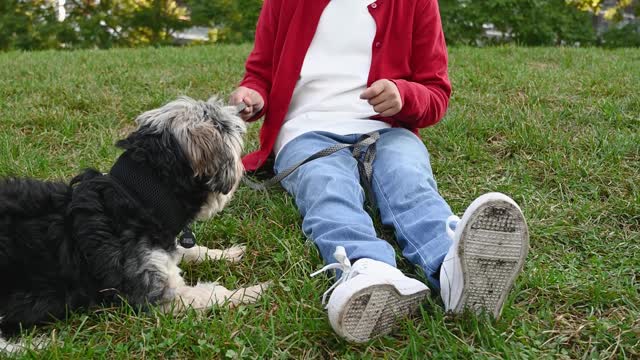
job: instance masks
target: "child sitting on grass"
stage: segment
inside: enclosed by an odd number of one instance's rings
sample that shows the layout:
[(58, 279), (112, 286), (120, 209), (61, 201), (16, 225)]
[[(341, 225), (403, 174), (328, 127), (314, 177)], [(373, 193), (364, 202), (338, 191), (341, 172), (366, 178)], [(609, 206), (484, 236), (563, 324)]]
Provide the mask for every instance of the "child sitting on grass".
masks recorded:
[[(405, 257), (424, 271), (432, 288), (440, 292), (446, 310), (457, 313), (467, 309), (489, 312), (498, 317), (517, 274), (521, 271), (528, 249), (528, 229), (523, 215), (517, 204), (505, 194), (491, 193), (481, 196), (471, 203), (461, 219), (455, 216), (438, 191), (432, 172), (426, 147), (418, 136), (418, 129), (436, 124), (445, 114), (451, 91), (447, 73), (447, 52), (436, 0), (315, 0), (311, 1), (265, 0), (258, 22), (254, 48), (246, 63), (246, 73), (240, 85), (231, 95), (231, 104), (244, 102), (247, 106), (241, 115), (247, 122), (265, 116), (260, 135), (260, 149), (244, 158), (243, 163), (248, 171), (258, 169), (272, 153), (276, 156), (274, 169), (277, 173), (321, 150), (339, 143), (353, 144), (365, 133), (378, 131), (371, 187), (383, 224), (394, 227), (397, 241)], [(339, 270), (339, 279), (327, 292), (332, 291), (327, 306), (329, 320), (336, 333), (349, 341), (362, 342), (390, 332), (396, 322), (418, 308), (431, 291), (425, 284), (404, 274), (396, 268), (394, 249), (389, 243), (377, 237), (371, 217), (364, 209), (364, 192), (360, 182), (358, 163), (348, 148), (305, 164), (282, 181), (281, 185), (292, 195), (303, 218), (303, 231), (317, 246), (328, 268)]]

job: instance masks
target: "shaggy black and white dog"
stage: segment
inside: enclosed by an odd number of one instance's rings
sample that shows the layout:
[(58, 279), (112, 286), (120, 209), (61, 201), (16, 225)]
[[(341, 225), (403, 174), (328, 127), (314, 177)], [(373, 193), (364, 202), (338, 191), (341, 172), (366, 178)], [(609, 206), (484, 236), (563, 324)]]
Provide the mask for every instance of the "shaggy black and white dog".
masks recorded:
[(136, 120), (138, 129), (116, 145), (125, 150), (108, 174), (88, 169), (67, 183), (10, 178), (0, 180), (0, 272), (2, 279), (0, 290), (0, 330), (6, 335), (13, 335), (21, 328), (64, 318), (68, 311), (93, 308), (125, 301), (140, 309), (154, 303), (167, 311), (180, 311), (186, 307), (206, 308), (216, 304), (235, 304), (254, 301), (265, 286), (261, 285), (231, 291), (212, 283), (201, 283), (194, 286), (185, 285), (177, 265), (180, 260), (199, 261), (209, 258), (235, 261), (241, 258), (244, 248), (236, 247), (221, 251), (198, 246), (187, 249), (176, 245), (176, 237), (185, 226), (195, 219), (206, 219), (220, 211), (230, 199), (242, 176), (243, 170), (240, 158), (246, 129), (244, 122), (235, 114), (235, 108), (223, 106), (218, 100), (198, 101), (185, 97), (140, 115)]

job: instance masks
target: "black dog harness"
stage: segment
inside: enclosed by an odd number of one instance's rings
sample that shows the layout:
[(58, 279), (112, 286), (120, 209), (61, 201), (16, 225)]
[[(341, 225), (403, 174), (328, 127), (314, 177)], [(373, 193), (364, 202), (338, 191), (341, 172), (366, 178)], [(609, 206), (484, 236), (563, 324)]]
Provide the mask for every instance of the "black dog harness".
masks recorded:
[(173, 236), (177, 236), (182, 231), (179, 240), (181, 246), (188, 248), (195, 246), (195, 237), (189, 226), (190, 220), (187, 210), (177, 200), (171, 190), (156, 176), (151, 168), (140, 162), (136, 162), (132, 159), (130, 151), (125, 151), (118, 159), (112, 167), (109, 174), (114, 179), (129, 193), (133, 195), (146, 207), (152, 209), (163, 225), (167, 227)]

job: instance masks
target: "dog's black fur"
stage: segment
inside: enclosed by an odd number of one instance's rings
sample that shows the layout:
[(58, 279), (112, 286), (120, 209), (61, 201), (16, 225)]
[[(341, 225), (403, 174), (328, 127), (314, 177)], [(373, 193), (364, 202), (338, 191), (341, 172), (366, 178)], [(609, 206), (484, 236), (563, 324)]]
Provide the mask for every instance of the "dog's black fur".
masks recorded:
[[(89, 169), (74, 178), (69, 184), (16, 178), (0, 179), (0, 272), (3, 276), (0, 288), (0, 330), (7, 335), (14, 335), (19, 329), (64, 318), (69, 311), (119, 303), (123, 300), (137, 307), (153, 304), (167, 296), (163, 277), (145, 263), (150, 249), (162, 249), (170, 253), (176, 250), (175, 230), (167, 229), (163, 220), (152, 207), (143, 203), (111, 176)], [(212, 191), (212, 182), (221, 193), (227, 193), (235, 186), (236, 176), (218, 176), (229, 169), (195, 175), (187, 155), (173, 135), (167, 130), (158, 132), (148, 126), (143, 126), (125, 139), (117, 143), (133, 161), (151, 169), (156, 177), (170, 191), (186, 213), (185, 218), (189, 221), (194, 219)], [(222, 166), (231, 166), (228, 159), (220, 162)]]

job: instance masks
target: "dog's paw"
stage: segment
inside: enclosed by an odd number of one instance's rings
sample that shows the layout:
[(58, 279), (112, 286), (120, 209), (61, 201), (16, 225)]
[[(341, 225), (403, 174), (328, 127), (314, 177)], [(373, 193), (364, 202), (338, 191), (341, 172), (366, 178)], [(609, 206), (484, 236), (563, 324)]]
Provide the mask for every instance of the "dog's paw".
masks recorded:
[(221, 259), (226, 260), (230, 262), (236, 262), (240, 261), (244, 254), (246, 249), (246, 246), (242, 245), (235, 245), (226, 249), (222, 250), (222, 254)]
[(199, 263), (210, 260), (225, 260), (231, 262), (239, 262), (245, 252), (246, 247), (237, 245), (223, 250), (216, 249), (212, 249), (202, 246), (196, 246), (186, 249), (179, 246), (177, 248), (179, 259), (183, 260), (190, 263)]
[(272, 285), (271, 281), (252, 286), (235, 290), (230, 298), (231, 306), (236, 306), (240, 304), (251, 304), (256, 302), (267, 288)]

